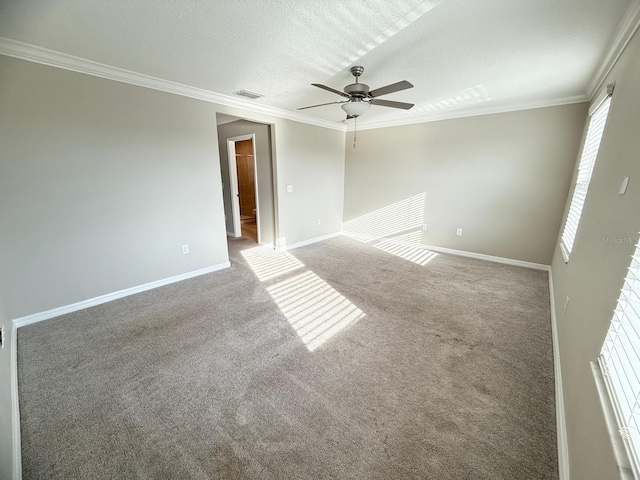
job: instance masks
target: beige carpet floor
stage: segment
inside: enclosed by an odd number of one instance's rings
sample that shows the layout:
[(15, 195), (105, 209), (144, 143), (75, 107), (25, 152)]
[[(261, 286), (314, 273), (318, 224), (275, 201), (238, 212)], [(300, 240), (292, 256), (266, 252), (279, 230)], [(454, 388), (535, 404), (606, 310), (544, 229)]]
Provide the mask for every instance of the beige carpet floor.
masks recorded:
[(343, 236), (277, 255), (245, 239), (230, 240), (231, 268), (18, 329), (18, 363), (24, 479), (104, 479), (553, 479), (557, 478), (552, 349), (547, 276), (545, 272), (446, 255), (433, 255), (396, 245), (367, 245)]

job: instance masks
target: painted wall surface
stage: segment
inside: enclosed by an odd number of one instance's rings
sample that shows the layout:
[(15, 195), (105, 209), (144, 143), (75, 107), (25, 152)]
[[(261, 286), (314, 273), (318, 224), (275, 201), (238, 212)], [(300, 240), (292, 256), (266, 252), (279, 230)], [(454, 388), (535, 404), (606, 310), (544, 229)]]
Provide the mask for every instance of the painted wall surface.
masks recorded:
[[(217, 143), (215, 109), (208, 103), (6, 57), (0, 56), (0, 260), (0, 290), (3, 294), (9, 316), (14, 318), (52, 309), (120, 290), (226, 262), (228, 258)], [(191, 254), (182, 255), (181, 244), (189, 244)]]
[(12, 409), (12, 390), (10, 369), (12, 352), (11, 323), (5, 311), (2, 299), (0, 297), (0, 326), (4, 326), (5, 337), (4, 348), (0, 349), (0, 480), (8, 480), (12, 478), (13, 460), (12, 456), (13, 452), (13, 447), (12, 426), (13, 422)]
[(227, 144), (228, 138), (254, 133), (256, 141), (254, 147), (256, 151), (256, 157), (259, 210), (260, 236), (262, 243), (273, 243), (275, 239), (275, 218), (273, 170), (271, 135), (270, 125), (242, 120), (224, 124), (218, 126), (219, 151), (222, 180), (224, 187), (224, 202), (227, 232), (233, 232), (233, 225), (231, 207), (231, 189), (229, 185), (229, 170)]
[[(640, 229), (640, 123), (640, 61), (640, 36), (637, 32), (604, 84), (615, 81), (615, 89), (605, 130), (589, 188), (575, 243), (569, 261), (566, 265), (558, 246), (554, 252), (552, 270), (566, 416), (571, 478), (578, 480), (606, 480), (619, 478), (613, 456), (589, 362), (596, 360), (600, 350), (634, 249), (633, 241), (637, 241)], [(626, 195), (617, 194), (624, 176), (631, 177)], [(563, 308), (568, 296), (570, 301), (565, 315)], [(568, 196), (566, 210), (571, 201)], [(573, 177), (574, 184), (577, 170)]]
[[(344, 132), (305, 124), (125, 84), (11, 58), (0, 55), (0, 183), (0, 286), (10, 318), (22, 317), (228, 261), (217, 134), (216, 113), (224, 113), (271, 125), (271, 147), (279, 199), (274, 209), (281, 243), (291, 245), (341, 230), (344, 180)], [(188, 243), (191, 253), (183, 256), (180, 246)], [(294, 193), (286, 193), (286, 184), (295, 185)]]
[[(345, 164), (344, 141), (344, 132), (314, 126), (285, 120), (275, 125), (278, 197), (279, 201), (279, 244), (291, 245), (321, 236), (340, 232), (342, 228), (344, 197), (344, 172)], [(287, 190), (287, 185), (291, 185), (294, 190), (290, 194)]]
[[(353, 132), (346, 133), (346, 156), (344, 228), (366, 236), (399, 236), (422, 244), (466, 251), (548, 265), (551, 259), (587, 110), (586, 104), (575, 104), (396, 127), (366, 130), (357, 133), (357, 147), (352, 149)], [(463, 228), (463, 236), (456, 236), (457, 228)], [(419, 229), (424, 222), (428, 226), (424, 232)]]

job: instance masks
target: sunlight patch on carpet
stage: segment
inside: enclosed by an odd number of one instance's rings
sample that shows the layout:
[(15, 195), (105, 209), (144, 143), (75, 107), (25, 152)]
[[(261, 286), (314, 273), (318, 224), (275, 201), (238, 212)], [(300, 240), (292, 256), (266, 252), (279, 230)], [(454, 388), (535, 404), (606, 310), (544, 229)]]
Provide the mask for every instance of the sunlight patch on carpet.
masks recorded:
[(419, 265), (424, 266), (439, 255), (438, 254), (423, 247), (420, 242), (421, 238), (421, 231), (417, 231), (389, 239), (384, 240), (374, 245), (374, 247)]
[(280, 251), (276, 251), (268, 247), (257, 247), (244, 250), (241, 253), (253, 271), (260, 281), (266, 281), (304, 267), (305, 265), (288, 252)]
[(349, 326), (355, 323), (366, 315), (359, 309), (327, 283), (311, 271), (300, 274), (266, 288), (278, 306), (298, 335), (310, 351), (314, 351), (328, 340)]

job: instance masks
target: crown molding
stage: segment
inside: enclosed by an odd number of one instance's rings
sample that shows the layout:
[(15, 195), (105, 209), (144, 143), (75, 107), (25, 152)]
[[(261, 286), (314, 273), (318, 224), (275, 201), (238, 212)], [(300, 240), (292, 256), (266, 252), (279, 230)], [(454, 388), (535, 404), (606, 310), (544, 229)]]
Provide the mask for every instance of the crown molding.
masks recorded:
[(21, 42), (0, 36), (0, 54), (50, 66), (107, 79), (201, 100), (208, 102), (244, 110), (340, 131), (345, 131), (345, 125), (320, 119), (299, 113), (264, 105), (199, 88), (115, 67), (59, 52)]
[[(68, 70), (205, 101), (244, 110), (340, 131), (354, 131), (353, 124), (336, 123), (299, 113), (264, 105), (203, 89), (115, 67), (6, 38), (0, 36), (0, 54)], [(587, 90), (587, 94), (533, 102), (471, 109), (434, 115), (426, 115), (405, 117), (388, 120), (366, 122), (361, 120), (358, 124), (358, 130), (365, 130), (423, 123), (540, 108), (591, 101), (594, 97), (631, 39), (640, 26), (640, 0), (634, 0), (625, 14), (610, 47)]]
[[(411, 118), (401, 118), (382, 121), (362, 122), (358, 122), (357, 127), (357, 131), (365, 130), (432, 122), (455, 119), (511, 112), (557, 106), (586, 102), (590, 99), (585, 95), (577, 95), (579, 96), (564, 97), (533, 102), (490, 107), (469, 109), (457, 112), (451, 112), (438, 115), (424, 115)], [(347, 132), (354, 131), (354, 125), (350, 124), (347, 128)]]
[(634, 0), (623, 17), (620, 26), (613, 39), (606, 54), (603, 58), (602, 62), (587, 90), (587, 93), (590, 100), (594, 99), (602, 85), (637, 30), (640, 25), (640, 0)]

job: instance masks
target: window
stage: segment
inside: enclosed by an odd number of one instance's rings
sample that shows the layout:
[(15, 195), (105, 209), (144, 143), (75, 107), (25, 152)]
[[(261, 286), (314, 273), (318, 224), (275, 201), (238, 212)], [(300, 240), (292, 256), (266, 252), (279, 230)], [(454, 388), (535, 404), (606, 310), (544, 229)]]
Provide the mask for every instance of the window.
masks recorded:
[(640, 242), (637, 242), (635, 252), (632, 256), (630, 265), (599, 358), (600, 369), (604, 374), (604, 379), (618, 425), (619, 432), (623, 439), (633, 469), (638, 475), (638, 458), (640, 454), (640, 267)]
[(580, 159), (577, 179), (560, 243), (565, 262), (568, 262), (569, 256), (572, 251), (589, 184), (599, 149), (610, 105), (613, 85), (609, 84), (605, 93), (599, 97), (600, 99), (594, 103), (589, 112), (590, 120)]

